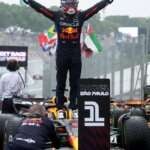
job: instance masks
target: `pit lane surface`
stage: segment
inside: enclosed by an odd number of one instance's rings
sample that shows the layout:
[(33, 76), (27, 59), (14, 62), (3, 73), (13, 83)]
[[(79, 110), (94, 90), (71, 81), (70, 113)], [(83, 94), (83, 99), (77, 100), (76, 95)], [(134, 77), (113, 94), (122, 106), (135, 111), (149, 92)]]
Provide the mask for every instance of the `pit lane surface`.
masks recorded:
[(109, 149), (111, 150), (124, 150), (124, 149), (117, 147), (113, 148)]
[[(67, 148), (63, 147), (65, 148), (60, 148), (60, 150), (72, 150), (74, 149), (70, 148), (65, 147)], [(116, 147), (114, 148), (109, 149), (112, 150), (125, 150), (118, 147)], [(54, 150), (52, 149), (45, 149), (48, 150)]]

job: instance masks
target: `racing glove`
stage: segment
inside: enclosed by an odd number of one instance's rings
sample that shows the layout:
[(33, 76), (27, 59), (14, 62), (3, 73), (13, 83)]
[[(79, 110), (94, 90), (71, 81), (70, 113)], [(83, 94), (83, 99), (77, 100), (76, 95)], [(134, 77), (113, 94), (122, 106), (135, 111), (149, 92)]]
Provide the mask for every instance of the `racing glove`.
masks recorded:
[(29, 4), (29, 0), (22, 0), (25, 2), (23, 3)]

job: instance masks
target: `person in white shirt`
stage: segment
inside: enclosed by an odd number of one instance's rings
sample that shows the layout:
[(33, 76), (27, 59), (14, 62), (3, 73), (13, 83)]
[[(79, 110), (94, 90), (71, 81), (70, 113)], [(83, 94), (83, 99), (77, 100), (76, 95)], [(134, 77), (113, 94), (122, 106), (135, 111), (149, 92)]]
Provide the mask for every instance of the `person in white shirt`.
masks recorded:
[(18, 96), (21, 95), (22, 91), (25, 86), (24, 81), (21, 75), (18, 71), (19, 69), (19, 65), (17, 60), (13, 59), (12, 59), (8, 61), (7, 66), (7, 70), (10, 71), (6, 73), (1, 76), (0, 81), (0, 95), (2, 102), (3, 100), (2, 107), (2, 113), (16, 113), (14, 112), (13, 103), (13, 98), (14, 96)]

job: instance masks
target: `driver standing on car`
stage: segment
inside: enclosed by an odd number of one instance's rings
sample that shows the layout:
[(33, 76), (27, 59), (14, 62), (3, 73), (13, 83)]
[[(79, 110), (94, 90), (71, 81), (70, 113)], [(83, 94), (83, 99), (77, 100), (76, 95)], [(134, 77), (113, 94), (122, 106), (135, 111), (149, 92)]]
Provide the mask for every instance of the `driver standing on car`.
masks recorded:
[(45, 109), (45, 107), (38, 104), (34, 104), (29, 110), (29, 113), (27, 117), (24, 119), (23, 120), (16, 132), (16, 134), (14, 138), (13, 137), (13, 142), (8, 143), (7, 148), (4, 150), (45, 150), (45, 148), (46, 142), (51, 141), (52, 143), (52, 147), (57, 149), (60, 145), (60, 143), (55, 130), (53, 121), (48, 118), (47, 116), (47, 112)]
[(73, 112), (73, 116), (78, 117), (77, 112), (77, 101), (79, 97), (79, 92), (81, 69), (81, 58), (80, 39), (81, 31), (84, 21), (88, 20), (91, 17), (99, 11), (109, 4), (113, 2), (113, 0), (103, 0), (99, 2), (90, 8), (84, 11), (80, 11), (77, 9), (78, 5), (78, 0), (61, 0), (61, 3), (60, 10), (55, 11), (48, 9), (40, 4), (33, 0), (24, 0), (25, 3), (29, 5), (38, 12), (49, 18), (50, 20), (54, 21), (58, 39), (57, 43), (56, 58), (57, 76), (56, 74), (57, 83), (56, 92), (57, 102), (58, 114), (58, 118), (64, 118), (63, 114), (64, 102), (64, 93), (66, 84), (67, 74), (69, 72), (70, 91), (70, 95), (69, 97), (70, 101), (69, 108), (74, 111), (71, 112)]

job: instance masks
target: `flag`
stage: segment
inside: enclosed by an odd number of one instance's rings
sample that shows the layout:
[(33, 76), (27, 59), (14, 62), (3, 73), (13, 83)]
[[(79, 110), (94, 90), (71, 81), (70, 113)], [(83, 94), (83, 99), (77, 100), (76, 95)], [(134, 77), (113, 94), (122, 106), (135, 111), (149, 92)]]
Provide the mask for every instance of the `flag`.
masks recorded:
[[(89, 23), (86, 30), (86, 33), (81, 32), (81, 47), (82, 55), (86, 57), (87, 58), (91, 57), (93, 53), (98, 53), (102, 51), (102, 47), (101, 44), (97, 38), (93, 28)], [(55, 26), (53, 25), (44, 33), (40, 33), (38, 37), (38, 40), (41, 47), (42, 47), (43, 51), (47, 52), (51, 55), (55, 54), (56, 50), (57, 42), (57, 35), (55, 31)]]
[(89, 24), (88, 24), (86, 32), (85, 39), (84, 41), (88, 48), (92, 50), (93, 52), (98, 53), (102, 51), (102, 46), (98, 39), (97, 38), (96, 33), (94, 31), (93, 27)]
[(55, 30), (55, 26), (53, 24), (48, 30), (48, 37), (51, 38), (56, 34)]
[(54, 25), (52, 25), (44, 34), (44, 32), (39, 34), (38, 37), (39, 44), (44, 52), (48, 52), (50, 56), (51, 55), (54, 55), (56, 51), (57, 41), (57, 35), (55, 31), (54, 30)]
[(45, 48), (44, 48), (46, 44), (47, 42), (48, 44), (48, 38), (44, 33), (40, 33), (38, 36), (38, 40), (41, 47), (45, 50)]

